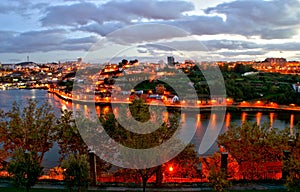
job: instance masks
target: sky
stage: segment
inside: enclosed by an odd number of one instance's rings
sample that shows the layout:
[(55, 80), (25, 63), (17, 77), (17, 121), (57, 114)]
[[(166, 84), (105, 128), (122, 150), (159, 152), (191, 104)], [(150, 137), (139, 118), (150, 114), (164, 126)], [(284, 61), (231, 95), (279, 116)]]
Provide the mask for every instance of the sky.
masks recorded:
[(283, 57), (289, 60), (300, 60), (300, 0), (294, 0), (53, 0), (49, 1), (43, 0), (0, 0), (0, 63), (15, 63), (27, 61), (27, 57), (31, 61), (40, 63), (76, 60), (80, 57), (86, 62), (98, 63), (105, 62), (116, 62), (122, 58), (131, 59), (136, 58), (143, 61), (153, 61), (166, 60), (167, 55), (173, 55), (177, 61), (186, 59), (219, 61), (262, 60), (268, 57)]

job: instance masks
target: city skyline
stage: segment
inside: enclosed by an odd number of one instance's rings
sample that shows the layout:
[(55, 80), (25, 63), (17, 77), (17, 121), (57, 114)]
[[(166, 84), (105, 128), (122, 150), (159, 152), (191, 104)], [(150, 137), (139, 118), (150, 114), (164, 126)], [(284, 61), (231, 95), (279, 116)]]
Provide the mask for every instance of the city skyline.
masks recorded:
[(300, 2), (296, 0), (281, 1), (277, 0), (266, 1), (262, 0), (219, 0), (207, 1), (185, 0), (172, 1), (168, 0), (136, 0), (120, 1), (108, 0), (102, 1), (82, 0), (78, 1), (72, 0), (55, 0), (50, 3), (42, 0), (32, 2), (15, 0), (13, 1), (1, 1), (0, 6), (1, 43), (0, 58), (0, 63), (16, 63), (26, 61), (29, 55), (31, 61), (43, 63), (71, 60), (81, 57), (85, 62), (103, 62), (109, 60), (125, 58), (140, 58), (155, 61), (165, 59), (167, 55), (172, 55), (179, 60), (182, 55), (185, 59), (208, 60), (263, 60), (268, 57), (283, 57), (289, 60), (300, 60), (300, 27), (299, 23), (300, 15)]

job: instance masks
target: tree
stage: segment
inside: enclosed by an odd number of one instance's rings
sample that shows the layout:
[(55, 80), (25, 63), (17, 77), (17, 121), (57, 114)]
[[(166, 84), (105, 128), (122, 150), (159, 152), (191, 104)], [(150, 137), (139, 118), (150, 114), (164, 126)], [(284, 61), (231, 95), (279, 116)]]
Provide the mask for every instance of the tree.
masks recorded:
[(8, 172), (13, 175), (13, 179), (14, 183), (17, 187), (19, 186), (23, 186), (25, 187), (27, 192), (29, 191), (32, 186), (36, 183), (38, 179), (42, 174), (42, 168), (39, 162), (39, 158), (37, 154), (37, 153), (32, 151), (27, 153), (23, 150), (19, 149), (14, 152), (12, 159), (9, 163), (8, 166)]
[(73, 155), (69, 156), (69, 159), (64, 160), (62, 163), (62, 168), (65, 169), (64, 176), (64, 181), (65, 181), (68, 188), (72, 191), (78, 191), (78, 192), (87, 190), (88, 184), (90, 180), (89, 177), (89, 164), (86, 155), (80, 155), (76, 154), (78, 155)]
[(282, 159), (282, 151), (286, 148), (286, 144), (288, 139), (289, 131), (288, 129), (283, 130), (279, 130), (275, 128), (271, 128), (266, 124), (260, 126), (255, 123), (245, 122), (241, 126), (235, 127), (236, 126), (231, 126), (228, 131), (218, 137), (218, 144), (224, 147), (229, 153), (238, 163), (242, 172), (244, 179), (251, 179), (251, 180), (260, 178), (261, 174), (256, 171), (263, 167), (265, 162), (280, 162)]
[[(4, 111), (0, 110), (0, 133), (1, 137), (2, 137), (2, 134), (3, 136), (5, 132), (2, 131), (4, 131), (2, 127), (5, 127), (6, 126), (5, 115)], [(8, 156), (9, 158), (9, 154), (6, 150), (0, 149), (0, 164), (2, 169), (4, 165), (3, 164), (5, 163), (3, 163), (7, 158)], [(0, 138), (0, 142), (3, 142), (4, 138), (2, 138)]]
[[(125, 129), (118, 123), (113, 114), (108, 114), (100, 118), (102, 124), (108, 135), (115, 140), (123, 145), (131, 148), (140, 149), (145, 149), (160, 145), (162, 143), (171, 137), (174, 132), (178, 126), (178, 121), (174, 120), (178, 118), (175, 114), (174, 118), (169, 119), (168, 123), (164, 123), (155, 131), (149, 134), (140, 134), (134, 133)], [(149, 112), (149, 106), (140, 99), (135, 99), (129, 107), (129, 109), (134, 119), (140, 122), (146, 122), (151, 118), (151, 114)], [(146, 185), (150, 177), (154, 175), (161, 167), (156, 165), (155, 167), (140, 169), (133, 169), (129, 171), (133, 174), (137, 174), (141, 177), (143, 190), (144, 192), (146, 189)], [(132, 166), (140, 163), (138, 158), (132, 157)], [(147, 154), (150, 156), (147, 158), (151, 158), (151, 154)], [(127, 112), (119, 112), (125, 114)], [(136, 127), (138, 129), (142, 127)]]
[(292, 157), (290, 157), (285, 163), (284, 161), (283, 170), (287, 171), (288, 175), (285, 182), (286, 182), (285, 184), (287, 187), (289, 191), (299, 191), (300, 187), (300, 163), (298, 158), (293, 154), (292, 153)]
[(164, 167), (167, 169), (169, 169), (171, 165), (173, 170), (174, 169), (175, 170), (172, 174), (172, 176), (178, 177), (191, 178), (195, 178), (199, 177), (199, 173), (197, 171), (198, 166), (200, 162), (200, 158), (198, 156), (197, 152), (196, 152), (193, 144), (189, 144), (185, 149), (174, 158), (165, 164), (166, 165), (168, 165)]
[[(61, 116), (58, 122), (58, 128), (59, 126), (58, 132), (58, 136), (57, 141), (60, 148), (60, 149), (59, 153), (62, 155), (61, 160), (70, 155), (83, 154), (88, 154), (88, 147), (84, 141), (83, 140), (76, 125), (75, 121), (73, 117), (73, 111), (64, 110), (62, 111), (61, 112)], [(82, 118), (84, 117), (80, 117), (78, 118)]]
[(28, 100), (27, 105), (21, 108), (20, 104), (14, 103), (11, 110), (6, 113), (2, 112), (0, 118), (0, 133), (1, 137), (0, 140), (3, 144), (3, 150), (10, 154), (18, 149), (22, 149), (24, 151), (32, 152), (36, 152), (38, 156), (38, 162), (42, 163), (41, 162), (43, 158), (45, 153), (52, 147), (56, 139), (57, 128), (56, 125), (56, 118), (52, 110), (51, 106), (46, 103), (44, 104), (38, 105), (32, 100)]
[(297, 125), (297, 129), (294, 134), (291, 134), (288, 143), (288, 147), (289, 145), (288, 151), (290, 152), (288, 156), (283, 163), (283, 171), (287, 173), (286, 184), (287, 187), (289, 191), (299, 191), (300, 187), (300, 148), (299, 129), (299, 125)]
[[(163, 122), (158, 129), (148, 134), (139, 134), (129, 131), (123, 127), (118, 122), (115, 118), (113, 114), (108, 114), (103, 116), (102, 115), (100, 119), (104, 128), (109, 136), (113, 139), (125, 146), (136, 149), (146, 149), (157, 146), (161, 144), (170, 138), (179, 126), (179, 117), (178, 113), (174, 109), (173, 114), (169, 114), (169, 118), (167, 122)], [(129, 108), (132, 115), (136, 121), (143, 122), (151, 121), (151, 115), (149, 111), (149, 106), (140, 99), (138, 99), (133, 101)], [(158, 173), (161, 169), (161, 165), (149, 168), (135, 169), (127, 170), (133, 174), (139, 175), (142, 181), (143, 192), (145, 191), (148, 180), (156, 173)], [(195, 152), (191, 151), (193, 148), (192, 146), (188, 146), (186, 151), (182, 152), (182, 155), (175, 160), (171, 160), (179, 166), (185, 164), (186, 168), (188, 165), (193, 166), (193, 162), (197, 162)], [(139, 159), (131, 156), (132, 162), (132, 167), (135, 167), (136, 164), (140, 164)], [(144, 129), (148, 127), (137, 127), (137, 129)], [(150, 159), (152, 158), (151, 154), (147, 154)], [(126, 112), (118, 112), (120, 113), (129, 114)], [(128, 126), (135, 126), (129, 123)], [(168, 148), (169, 151), (173, 149)], [(154, 126), (151, 123), (150, 126)], [(178, 145), (181, 145), (180, 141)]]
[[(73, 117), (73, 113), (72, 111), (64, 110), (62, 113), (60, 120), (59, 118), (58, 128), (59, 126), (58, 137), (57, 142), (58, 142), (60, 149), (59, 153), (61, 154), (61, 158), (60, 159), (61, 161), (65, 159), (66, 160), (71, 157), (76, 157), (79, 155), (83, 155), (87, 156), (89, 151), (88, 146), (85, 142), (86, 140), (83, 139), (77, 126), (79, 122), (92, 129), (94, 126), (94, 122), (91, 120), (85, 117), (80, 113), (76, 113), (77, 123)], [(108, 163), (96, 156), (96, 167), (97, 175), (101, 173), (102, 172), (109, 170), (111, 168), (111, 164)], [(85, 132), (83, 135), (86, 137), (90, 137), (92, 135), (85, 135)], [(95, 132), (91, 132), (90, 134), (96, 134)]]
[(209, 175), (209, 177), (208, 177), (210, 184), (213, 188), (213, 191), (220, 192), (226, 191), (226, 189), (230, 186), (230, 182), (227, 180), (226, 171), (221, 169), (216, 169), (218, 168), (214, 167), (210, 170)]

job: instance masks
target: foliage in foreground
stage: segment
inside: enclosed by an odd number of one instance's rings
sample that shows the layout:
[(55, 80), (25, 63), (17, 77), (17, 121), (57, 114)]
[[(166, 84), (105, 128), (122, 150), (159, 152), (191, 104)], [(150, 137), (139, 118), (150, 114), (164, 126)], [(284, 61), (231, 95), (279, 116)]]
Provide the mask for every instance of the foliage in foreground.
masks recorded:
[(0, 149), (1, 150), (7, 153), (7, 156), (11, 155), (10, 153), (18, 149), (22, 149), (24, 151), (33, 151), (37, 153), (39, 162), (41, 162), (43, 158), (45, 153), (52, 147), (56, 137), (55, 136), (57, 132), (56, 125), (56, 118), (54, 114), (50, 105), (46, 103), (39, 105), (33, 100), (28, 100), (25, 106), (18, 104), (15, 102), (12, 107), (8, 112), (4, 112), (0, 110), (0, 136), (1, 134), (0, 142), (3, 142), (3, 149)]
[(235, 159), (239, 166), (240, 172), (244, 179), (250, 180), (254, 180), (261, 179), (262, 175), (258, 171), (262, 170), (266, 163), (275, 162), (281, 162), (283, 158), (283, 151), (289, 149), (288, 145), (288, 141), (290, 134), (290, 129), (279, 130), (275, 128), (270, 128), (267, 124), (259, 125), (255, 123), (246, 122), (239, 126), (231, 126), (227, 132), (223, 134), (218, 137), (218, 144), (224, 147), (227, 152)]
[(89, 164), (87, 160), (87, 156), (85, 155), (73, 155), (69, 156), (69, 159), (64, 160), (62, 163), (62, 168), (65, 169), (64, 176), (64, 180), (66, 183), (66, 185), (70, 191), (86, 191), (90, 180), (89, 177)]
[[(100, 119), (104, 128), (110, 137), (128, 147), (138, 149), (149, 149), (160, 145), (169, 140), (180, 126), (179, 119), (179, 115), (176, 111), (172, 111), (167, 120), (161, 124), (157, 130), (147, 134), (137, 134), (129, 131), (123, 127), (124, 125), (119, 123), (113, 114), (103, 115)], [(143, 191), (145, 191), (148, 180), (156, 173), (156, 184), (160, 185), (162, 181), (163, 175), (162, 175), (165, 165), (172, 165), (176, 172), (180, 176), (189, 176), (192, 174), (196, 174), (194, 170), (199, 162), (199, 159), (194, 149), (194, 145), (188, 145), (179, 155), (168, 162), (164, 165), (161, 165), (149, 168), (137, 169), (127, 169), (120, 173), (126, 172), (126, 173), (134, 176), (138, 175), (142, 182)], [(147, 125), (153, 127), (154, 121), (151, 117), (149, 106), (141, 99), (135, 99), (129, 107), (130, 112), (136, 121), (143, 122), (152, 122)], [(124, 154), (124, 156), (129, 155), (132, 160), (131, 162), (132, 168), (142, 163), (139, 161), (145, 161), (139, 156), (135, 157), (131, 154)], [(177, 147), (183, 145), (179, 139), (171, 148), (162, 149), (161, 154), (168, 154), (163, 150), (173, 150)], [(147, 159), (154, 159), (156, 154), (149, 153)], [(119, 114), (128, 114), (128, 111), (123, 111)], [(136, 126), (137, 130), (141, 127)], [(130, 123), (131, 128), (134, 127)], [(171, 173), (176, 177), (175, 173)], [(124, 117), (127, 121), (127, 116)], [(145, 125), (143, 128), (147, 128)]]
[(25, 153), (25, 151), (19, 149), (19, 150), (15, 151), (14, 155), (13, 155), (12, 159), (8, 165), (8, 172), (13, 175), (13, 180), (14, 184), (18, 187), (20, 186), (25, 187), (27, 192), (28, 192), (33, 185), (38, 181), (38, 176), (39, 178), (42, 174), (42, 168), (38, 160), (38, 155), (34, 152)]
[(215, 167), (214, 167), (210, 170), (209, 175), (209, 177), (208, 178), (210, 183), (209, 183), (210, 185), (213, 189), (213, 191), (220, 192), (227, 191), (228, 187), (230, 187), (231, 183), (227, 179), (226, 171), (222, 169), (219, 169), (219, 170)]
[(297, 134), (289, 140), (290, 148), (291, 146), (290, 153), (286, 158), (284, 161), (283, 166), (283, 170), (287, 173), (286, 184), (288, 191), (300, 191), (300, 142), (298, 134)]

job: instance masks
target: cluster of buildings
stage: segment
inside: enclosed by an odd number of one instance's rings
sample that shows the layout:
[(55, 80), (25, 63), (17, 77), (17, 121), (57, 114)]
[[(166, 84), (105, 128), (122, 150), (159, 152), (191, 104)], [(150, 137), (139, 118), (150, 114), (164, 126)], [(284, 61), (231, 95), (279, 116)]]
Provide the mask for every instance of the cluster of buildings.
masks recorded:
[(274, 73), (289, 74), (300, 74), (300, 62), (298, 61), (287, 61), (286, 59), (282, 58), (268, 58), (264, 61), (256, 64), (252, 66), (259, 71)]
[(10, 89), (33, 88), (47, 89), (50, 84), (57, 83), (63, 81), (66, 76), (71, 73), (75, 73), (76, 69), (81, 66), (82, 66), (81, 59), (76, 60), (78, 61), (70, 61), (62, 63), (53, 63), (39, 64), (32, 62), (24, 62), (16, 64), (0, 64), (0, 88), (3, 90)]
[[(300, 72), (300, 62), (296, 61), (288, 61), (283, 58), (268, 58), (261, 62), (251, 61), (221, 62), (204, 62), (198, 63), (192, 60), (186, 60), (180, 63), (175, 61), (174, 56), (169, 56), (166, 63), (162, 61), (155, 63), (140, 63), (137, 59), (128, 61), (124, 59), (117, 64), (108, 63), (104, 65), (95, 65), (83, 62), (81, 57), (74, 61), (40, 64), (29, 61), (17, 64), (0, 64), (0, 88), (4, 90), (7, 89), (34, 88), (39, 88), (50, 89), (51, 91), (64, 93), (70, 97), (76, 96), (77, 99), (91, 99), (95, 97), (99, 100), (106, 98), (110, 98), (114, 92), (118, 92), (118, 94), (125, 95), (131, 94), (141, 90), (131, 91), (132, 88), (126, 89), (131, 82), (140, 82), (148, 80), (162, 79), (176, 75), (176, 71), (184, 69), (191, 69), (196, 65), (200, 65), (205, 67), (210, 66), (222, 66), (227, 65), (228, 69), (233, 68), (237, 65), (250, 65), (255, 69), (262, 72), (295, 73)], [(166, 94), (157, 95), (154, 90), (155, 94), (147, 93), (147, 97), (171, 101), (177, 101), (176, 95)], [(77, 88), (73, 90), (73, 82), (75, 82)]]
[(244, 61), (228, 62), (226, 61), (222, 62), (223, 61), (216, 62), (217, 65), (222, 66), (227, 65), (229, 69), (231, 68), (235, 68), (237, 64), (245, 65), (249, 65), (258, 71), (263, 72), (273, 73), (288, 74), (300, 74), (300, 61), (288, 61), (284, 58), (267, 58), (263, 61)]

